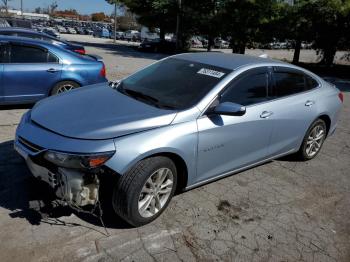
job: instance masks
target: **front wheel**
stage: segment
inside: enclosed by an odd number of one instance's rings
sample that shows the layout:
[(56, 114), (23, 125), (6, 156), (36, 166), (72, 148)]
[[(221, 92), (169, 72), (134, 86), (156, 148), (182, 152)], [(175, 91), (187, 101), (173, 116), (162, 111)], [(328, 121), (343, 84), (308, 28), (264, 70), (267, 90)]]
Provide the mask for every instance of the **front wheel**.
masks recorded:
[(311, 126), (308, 130), (305, 136), (302, 144), (300, 149), (298, 153), (301, 159), (306, 161), (315, 158), (320, 151), (322, 147), (326, 137), (327, 131), (326, 123), (321, 119), (317, 119)]
[(123, 175), (121, 177), (113, 193), (113, 206), (116, 213), (122, 218), (130, 224), (134, 226), (140, 226), (149, 223), (157, 218), (166, 208), (174, 194), (177, 183), (177, 172), (175, 164), (168, 157), (158, 156), (143, 160), (136, 164), (130, 171)]

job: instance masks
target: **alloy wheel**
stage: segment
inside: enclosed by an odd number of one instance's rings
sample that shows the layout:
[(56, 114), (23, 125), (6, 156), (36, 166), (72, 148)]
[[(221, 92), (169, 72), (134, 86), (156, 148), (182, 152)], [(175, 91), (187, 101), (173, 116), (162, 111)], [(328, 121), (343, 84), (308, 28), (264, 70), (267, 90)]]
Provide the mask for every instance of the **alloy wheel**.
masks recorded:
[(151, 217), (155, 215), (162, 210), (162, 209), (166, 204), (171, 194), (173, 187), (174, 182), (174, 178), (173, 174), (171, 170), (167, 168), (161, 168), (156, 171), (148, 178), (141, 191), (138, 202), (138, 209), (139, 213), (142, 217), (147, 218)]
[(63, 93), (69, 91), (73, 90), (75, 88), (74, 86), (70, 84), (65, 84), (67, 85), (63, 85), (57, 90), (57, 94)]
[(325, 137), (325, 128), (321, 125), (316, 125), (311, 131), (309, 134), (306, 145), (305, 152), (307, 156), (311, 158), (317, 154), (321, 148), (322, 145)]

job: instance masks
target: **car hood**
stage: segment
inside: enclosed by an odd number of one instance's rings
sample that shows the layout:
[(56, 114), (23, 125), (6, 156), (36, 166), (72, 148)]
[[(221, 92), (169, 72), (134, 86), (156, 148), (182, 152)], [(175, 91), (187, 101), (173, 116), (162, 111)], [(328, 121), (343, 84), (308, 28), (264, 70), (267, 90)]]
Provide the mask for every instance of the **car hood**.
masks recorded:
[(82, 139), (110, 139), (167, 125), (172, 122), (176, 115), (175, 111), (160, 109), (141, 102), (129, 97), (106, 85), (100, 84), (91, 86), (84, 87), (59, 95), (45, 99), (35, 105), (31, 113), (31, 120), (38, 125), (51, 131), (67, 137)]

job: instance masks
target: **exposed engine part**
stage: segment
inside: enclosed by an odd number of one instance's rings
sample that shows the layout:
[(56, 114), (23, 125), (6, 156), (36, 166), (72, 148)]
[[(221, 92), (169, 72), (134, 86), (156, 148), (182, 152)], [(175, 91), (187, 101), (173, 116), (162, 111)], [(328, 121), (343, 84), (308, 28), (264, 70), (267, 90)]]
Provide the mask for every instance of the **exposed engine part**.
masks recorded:
[(98, 200), (99, 180), (96, 174), (87, 174), (74, 170), (62, 168), (58, 168), (58, 179), (60, 180), (56, 191), (56, 195), (60, 198), (64, 200), (77, 206), (95, 205)]

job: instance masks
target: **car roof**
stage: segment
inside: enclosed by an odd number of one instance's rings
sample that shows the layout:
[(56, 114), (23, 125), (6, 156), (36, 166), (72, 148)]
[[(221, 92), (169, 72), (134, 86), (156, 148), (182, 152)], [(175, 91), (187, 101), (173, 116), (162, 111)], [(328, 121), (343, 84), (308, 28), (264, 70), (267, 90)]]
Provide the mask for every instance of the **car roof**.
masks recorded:
[(46, 49), (52, 51), (57, 54), (62, 58), (60, 59), (68, 59), (69, 61), (73, 61), (76, 63), (83, 61), (86, 62), (99, 62), (95, 60), (88, 56), (81, 56), (75, 53), (55, 45), (43, 40), (34, 39), (30, 38), (13, 36), (8, 36), (0, 35), (0, 42), (12, 42), (23, 43), (29, 45), (38, 46)]
[(235, 70), (242, 67), (254, 64), (262, 64), (271, 63), (276, 64), (287, 65), (286, 63), (279, 61), (267, 58), (263, 58), (246, 55), (236, 54), (230, 54), (218, 52), (200, 52), (196, 53), (189, 53), (181, 54), (173, 56), (173, 57), (195, 62), (212, 65), (215, 66), (232, 70)]
[(57, 48), (54, 45), (47, 41), (36, 39), (25, 37), (14, 36), (0, 35), (0, 41), (12, 41), (21, 42), (29, 44), (37, 45), (42, 46), (48, 48), (54, 47)]

